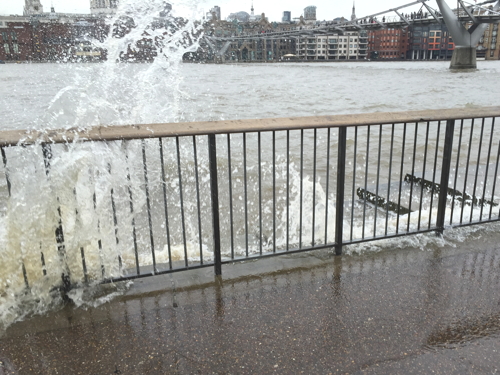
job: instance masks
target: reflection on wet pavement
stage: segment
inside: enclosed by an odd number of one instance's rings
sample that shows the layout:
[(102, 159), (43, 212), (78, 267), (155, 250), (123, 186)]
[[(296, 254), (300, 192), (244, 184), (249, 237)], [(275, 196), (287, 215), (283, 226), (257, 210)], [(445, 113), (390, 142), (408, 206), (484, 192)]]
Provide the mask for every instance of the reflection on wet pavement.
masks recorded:
[(432, 334), (428, 338), (427, 345), (430, 347), (438, 347), (453, 348), (459, 345), (464, 345), (481, 338), (494, 336), (500, 334), (500, 314), (495, 314), (495, 315), (467, 318), (463, 320), (450, 323), (449, 325), (438, 331)]
[(491, 374), (499, 371), (500, 329), (500, 255), (497, 244), (483, 240), (479, 249), (471, 243), (457, 247), (430, 250), (402, 249), (370, 254), (336, 257), (327, 252), (264, 260), (224, 267), (222, 279), (214, 278), (210, 270), (200, 270), (137, 281), (126, 294), (97, 308), (82, 309), (69, 306), (60, 311), (13, 325), (0, 340), (1, 374), (194, 374), (198, 373), (239, 374), (301, 373), (308, 374), (348, 373), (369, 374), (403, 373), (408, 374)]

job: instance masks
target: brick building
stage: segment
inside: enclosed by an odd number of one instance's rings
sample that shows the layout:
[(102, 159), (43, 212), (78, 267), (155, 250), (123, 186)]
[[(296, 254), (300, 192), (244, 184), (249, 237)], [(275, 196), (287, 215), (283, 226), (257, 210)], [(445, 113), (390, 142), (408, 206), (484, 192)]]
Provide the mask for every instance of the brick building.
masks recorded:
[(433, 25), (421, 26), (412, 25), (401, 29), (390, 29), (374, 30), (369, 33), (369, 54), (371, 59), (388, 60), (447, 60), (451, 59), (455, 46), (451, 37), (445, 25), (437, 24), (431, 24)]
[(489, 24), (482, 38), (481, 39), (477, 48), (477, 54), (478, 58), (484, 57), (487, 60), (500, 60), (500, 42), (498, 39), (499, 27), (499, 23), (494, 24)]
[(31, 58), (34, 45), (33, 46), (32, 31), (32, 26), (27, 22), (17, 17), (2, 17), (0, 20), (0, 60), (9, 61), (9, 60), (22, 61), (28, 60)]
[(103, 41), (107, 34), (108, 29), (103, 18), (88, 15), (60, 16), (54, 13), (47, 16), (14, 16), (0, 17), (0, 60), (9, 61), (61, 61), (92, 60), (105, 58), (105, 53), (91, 46), (91, 40)]
[(368, 55), (370, 59), (389, 60), (403, 60), (407, 59), (407, 53), (409, 45), (409, 38), (408, 27), (400, 29), (383, 29), (370, 31), (368, 37)]

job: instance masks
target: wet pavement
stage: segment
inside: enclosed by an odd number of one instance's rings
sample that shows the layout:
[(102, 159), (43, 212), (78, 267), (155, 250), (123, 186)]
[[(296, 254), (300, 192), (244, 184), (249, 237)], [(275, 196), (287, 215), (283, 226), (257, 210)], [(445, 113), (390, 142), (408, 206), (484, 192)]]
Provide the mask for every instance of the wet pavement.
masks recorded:
[(212, 269), (198, 270), (136, 281), (125, 294), (96, 308), (83, 309), (70, 306), (42, 317), (35, 317), (11, 326), (0, 340), (0, 374), (313, 374), (500, 374), (500, 246), (488, 233), (480, 231), (462, 245), (430, 249), (389, 249), (381, 252), (335, 257), (327, 251), (291, 257), (285, 256), (223, 267), (223, 279), (215, 279)]

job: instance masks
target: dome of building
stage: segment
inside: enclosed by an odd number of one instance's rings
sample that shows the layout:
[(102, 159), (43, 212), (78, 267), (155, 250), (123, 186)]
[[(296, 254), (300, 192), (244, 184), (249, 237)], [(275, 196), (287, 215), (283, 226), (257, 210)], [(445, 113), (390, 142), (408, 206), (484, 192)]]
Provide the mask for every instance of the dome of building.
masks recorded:
[(243, 11), (241, 11), (236, 13), (232, 13), (227, 17), (227, 21), (231, 21), (229, 22), (236, 20), (239, 22), (248, 22), (250, 18), (250, 16), (247, 12)]

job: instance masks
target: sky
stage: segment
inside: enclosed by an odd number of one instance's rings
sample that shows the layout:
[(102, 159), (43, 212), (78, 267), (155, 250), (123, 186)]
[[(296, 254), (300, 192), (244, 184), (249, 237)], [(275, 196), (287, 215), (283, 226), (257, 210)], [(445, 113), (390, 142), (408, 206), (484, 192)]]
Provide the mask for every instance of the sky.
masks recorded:
[[(350, 19), (353, 3), (349, 0), (288, 0), (287, 2), (263, 0), (253, 0), (255, 14), (260, 14), (264, 12), (270, 21), (281, 21), (283, 11), (292, 11), (292, 18), (299, 17), (303, 14), (303, 10), (306, 6), (313, 5), (317, 6), (317, 20), (331, 20), (337, 17), (345, 17)], [(217, 5), (221, 7), (222, 18), (225, 19), (231, 12), (244, 11), (250, 13), (252, 0), (171, 0), (174, 7), (176, 3), (187, 3), (196, 4), (200, 14), (208, 11), (212, 6)], [(355, 0), (356, 16), (362, 17), (413, 2), (415, 0)], [(90, 0), (41, 0), (45, 12), (49, 12), (52, 5), (56, 12), (67, 13), (90, 13)], [(0, 0), (0, 15), (22, 14), (25, 0)], [(406, 12), (415, 11), (421, 7), (417, 5), (404, 11)], [(431, 0), (427, 3), (433, 8), (437, 8), (435, 1)], [(448, 0), (450, 7), (455, 1)]]

